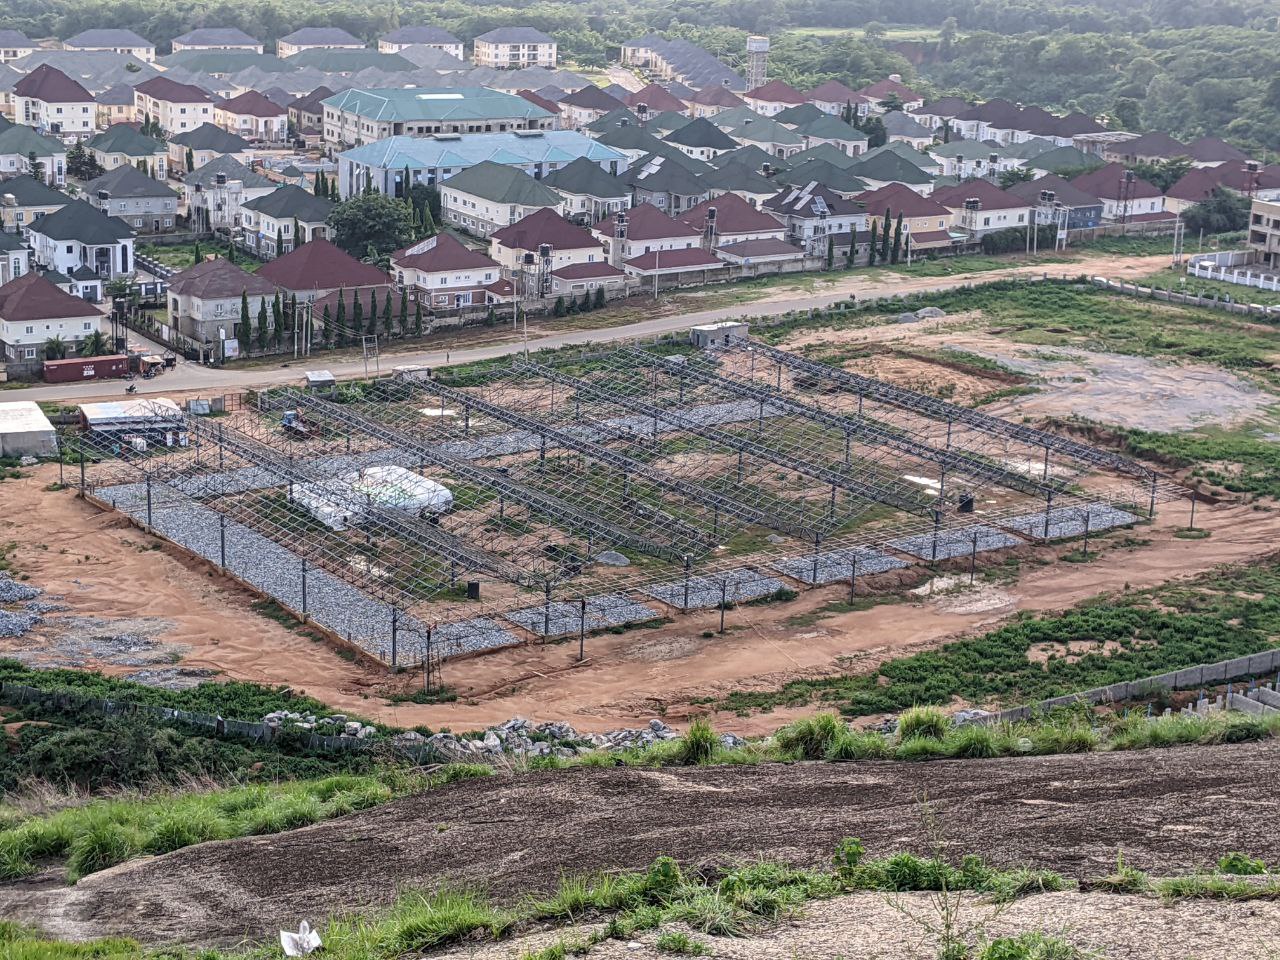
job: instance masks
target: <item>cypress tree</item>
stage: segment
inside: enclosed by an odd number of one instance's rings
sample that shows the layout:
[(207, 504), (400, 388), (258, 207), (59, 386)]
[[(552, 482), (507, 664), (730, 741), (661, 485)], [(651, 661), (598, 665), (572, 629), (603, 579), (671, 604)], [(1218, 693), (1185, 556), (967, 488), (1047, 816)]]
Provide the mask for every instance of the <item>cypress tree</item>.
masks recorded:
[(899, 211), (895, 224), (892, 245), (892, 263), (897, 264), (901, 255), (902, 245), (903, 215)]
[[(298, 320), (298, 312), (297, 297), (294, 293), (290, 298), (290, 306), (289, 313), (292, 318), (292, 322), (295, 329), (297, 328)], [(283, 331), (279, 330), (277, 334), (277, 346), (281, 346), (281, 336)]]
[(340, 288), (337, 303), (335, 319), (334, 341), (336, 346), (340, 347), (345, 344), (346, 309), (345, 302), (345, 291)]
[(592, 308), (591, 298), (589, 292), (584, 291), (579, 306), (580, 312), (589, 312)]
[(606, 298), (605, 289), (603, 284), (596, 288), (595, 294), (593, 300), (593, 307), (596, 308), (604, 307), (606, 304)]
[(835, 239), (834, 234), (829, 234), (828, 239), (826, 257), (826, 269), (830, 270), (834, 267), (835, 253)]
[(370, 297), (368, 315), (368, 324), (367, 333), (371, 335), (376, 335), (378, 312), (376, 293), (376, 288), (370, 290)]
[(272, 307), (272, 339), (278, 345), (281, 341), (281, 337), (283, 322), (283, 313), (280, 295), (278, 289), (274, 297)]
[(364, 313), (362, 304), (357, 291), (353, 293), (353, 304), (351, 318), (351, 327), (355, 334), (359, 335), (364, 333)]
[(284, 252), (284, 244), (282, 228), (278, 225), (275, 240), (275, 256), (278, 257), (283, 256)]
[(322, 341), (326, 347), (332, 345), (333, 336), (333, 332), (331, 324), (330, 308), (328, 304), (325, 304), (322, 315), (323, 328), (321, 332)]
[(393, 324), (392, 301), (391, 292), (388, 291), (383, 305), (381, 318), (384, 334), (389, 340), (392, 336)]
[(870, 221), (870, 236), (869, 257), (868, 266), (874, 266), (876, 261), (878, 234), (878, 221), (873, 217)]
[(265, 351), (268, 333), (268, 316), (265, 298), (260, 300), (260, 305), (257, 318), (257, 325), (256, 332), (259, 351)]
[(191, 147), (187, 147), (185, 156), (187, 172), (193, 172), (195, 168), (195, 160), (193, 151)]
[(416, 336), (421, 336), (423, 331), (423, 318), (421, 300), (415, 301), (414, 324), (414, 332)]
[(557, 297), (556, 301), (554, 303), (552, 312), (554, 317), (563, 317), (566, 312), (566, 305), (564, 296), (562, 295)]
[(250, 314), (247, 295), (247, 291), (242, 291), (242, 295), (239, 328), (237, 332), (237, 338), (242, 352), (247, 355), (251, 346), (252, 332)]
[(891, 214), (889, 208), (886, 208), (881, 231), (881, 244), (879, 252), (879, 256), (882, 263), (889, 263), (891, 236)]
[(401, 335), (405, 335), (409, 328), (408, 294), (407, 287), (402, 287), (398, 315), (398, 323)]

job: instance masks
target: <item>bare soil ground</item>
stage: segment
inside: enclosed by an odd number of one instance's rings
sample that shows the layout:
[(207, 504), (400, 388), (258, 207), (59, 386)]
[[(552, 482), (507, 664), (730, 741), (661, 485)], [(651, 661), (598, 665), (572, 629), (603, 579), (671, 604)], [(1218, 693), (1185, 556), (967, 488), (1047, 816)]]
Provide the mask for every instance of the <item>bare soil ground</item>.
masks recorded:
[[(38, 924), (57, 936), (80, 938), (120, 933), (158, 942), (207, 943), (266, 937), (305, 918), (384, 906), (405, 886), (479, 885), (503, 903), (551, 890), (562, 875), (645, 867), (658, 855), (674, 855), (687, 864), (759, 857), (816, 865), (827, 862), (840, 837), (859, 836), (874, 856), (911, 848), (926, 853), (931, 843), (919, 803), (926, 798), (949, 856), (978, 852), (1000, 866), (1036, 865), (1082, 879), (1109, 873), (1121, 848), (1127, 863), (1164, 875), (1210, 866), (1227, 850), (1271, 858), (1280, 821), (1280, 741), (1215, 747), (955, 762), (778, 765), (654, 770), (584, 768), (466, 782), (323, 824), (272, 836), (210, 843), (112, 868), (66, 888), (50, 873), (35, 881), (0, 886), (0, 916)], [(791, 956), (787, 950), (742, 956)]]

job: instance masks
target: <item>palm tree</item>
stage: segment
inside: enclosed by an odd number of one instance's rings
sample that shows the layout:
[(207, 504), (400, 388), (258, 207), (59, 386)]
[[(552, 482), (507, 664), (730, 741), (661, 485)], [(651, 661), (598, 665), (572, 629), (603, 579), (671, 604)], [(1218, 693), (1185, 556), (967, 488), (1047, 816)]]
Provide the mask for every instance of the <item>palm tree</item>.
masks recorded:
[(111, 352), (111, 345), (107, 336), (99, 329), (89, 334), (81, 343), (79, 350), (79, 356), (88, 357), (104, 356)]
[(45, 360), (60, 360), (66, 358), (67, 347), (65, 342), (62, 337), (56, 335), (47, 339), (43, 346), (43, 354)]

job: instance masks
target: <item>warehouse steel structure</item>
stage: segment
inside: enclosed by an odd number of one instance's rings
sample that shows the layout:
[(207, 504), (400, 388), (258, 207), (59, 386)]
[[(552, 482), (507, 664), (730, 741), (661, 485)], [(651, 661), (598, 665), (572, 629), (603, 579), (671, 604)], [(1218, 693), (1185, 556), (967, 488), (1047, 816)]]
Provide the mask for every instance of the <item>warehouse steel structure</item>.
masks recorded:
[[(369, 654), (397, 668), (507, 646), (532, 637), (561, 637), (769, 597), (804, 586), (844, 583), (914, 564), (976, 563), (979, 555), (1041, 541), (1077, 537), (1135, 523), (1183, 490), (1131, 459), (729, 334), (702, 349), (670, 340), (648, 345), (522, 357), (457, 369), (415, 370), (341, 387), (332, 397), (286, 387), (226, 401), (223, 418), (187, 416), (187, 445), (139, 451), (88, 432), (78, 435), (82, 491), (208, 560)], [(453, 496), (447, 511), (425, 512), (396, 501), (394, 490), (370, 494), (369, 467), (408, 471), (444, 485)], [(326, 512), (313, 509), (321, 491)]]

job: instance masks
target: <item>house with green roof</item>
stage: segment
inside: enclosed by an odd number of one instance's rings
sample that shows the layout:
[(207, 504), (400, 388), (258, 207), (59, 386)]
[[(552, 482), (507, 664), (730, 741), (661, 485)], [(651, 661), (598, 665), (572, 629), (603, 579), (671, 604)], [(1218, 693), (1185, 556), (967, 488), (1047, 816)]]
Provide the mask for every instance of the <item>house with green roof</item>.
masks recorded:
[(541, 182), (563, 196), (565, 200), (565, 217), (587, 225), (593, 224), (615, 212), (627, 208), (631, 200), (631, 188), (619, 178), (606, 172), (586, 158), (579, 158), (545, 176)]
[(525, 98), (481, 87), (427, 88), (364, 89), (352, 88), (330, 96), (323, 101), (323, 136), (327, 143), (355, 146), (401, 135), (424, 136), (554, 129), (555, 115)]
[(165, 183), (156, 180), (141, 171), (138, 167), (127, 164), (117, 167), (87, 184), (85, 190), (90, 205), (120, 220), (137, 233), (155, 234), (171, 232), (175, 229), (178, 194)]
[(25, 173), (35, 174), (30, 161), (33, 155), (40, 169), (41, 179), (51, 186), (63, 186), (66, 182), (66, 146), (58, 140), (43, 136), (29, 126), (14, 124), (0, 130), (0, 178), (12, 177)]
[(852, 157), (831, 144), (819, 144), (794, 155), (787, 161), (791, 166), (795, 167), (813, 160), (821, 161), (843, 169), (851, 168), (860, 157)]
[(167, 179), (169, 158), (168, 147), (160, 141), (143, 135), (132, 125), (122, 123), (113, 125), (85, 142), (85, 147), (102, 168), (109, 172), (123, 166), (132, 166), (161, 181)]
[(818, 117), (795, 124), (793, 128), (803, 139), (805, 150), (824, 145), (829, 145), (852, 157), (866, 153), (868, 149), (868, 136), (838, 117), (820, 112)]
[(442, 219), (456, 228), (484, 237), (543, 208), (549, 208), (563, 216), (566, 201), (559, 193), (517, 168), (485, 159), (452, 176), (440, 185)]
[(170, 137), (168, 144), (168, 169), (189, 173), (204, 167), (217, 158), (226, 157), (245, 164), (252, 159), (253, 152), (250, 143), (242, 137), (212, 123), (204, 123), (193, 130)]
[(6, 233), (19, 233), (39, 217), (56, 211), (70, 202), (70, 197), (29, 174), (24, 174), (0, 182), (0, 224)]
[(1097, 156), (1085, 153), (1074, 146), (1064, 146), (1039, 154), (1024, 162), (1022, 168), (1032, 170), (1037, 177), (1049, 174), (1073, 176), (1084, 171), (1090, 171), (1105, 165)]
[(276, 189), (276, 183), (228, 156), (214, 159), (183, 178), (183, 193), (189, 213), (197, 227), (208, 229), (230, 229), (238, 225), (242, 204), (266, 195)]
[(936, 176), (942, 174), (942, 167), (936, 158), (903, 142), (897, 141), (891, 141), (885, 144), (867, 151), (858, 159), (863, 160), (873, 159), (885, 153), (893, 154), (919, 168), (931, 176)]
[(258, 256), (269, 259), (288, 253), (296, 246), (314, 239), (328, 238), (326, 219), (334, 206), (333, 201), (319, 197), (297, 185), (290, 184), (281, 186), (267, 194), (244, 202), (241, 206), (241, 224), (244, 230), (244, 242)]
[(969, 140), (956, 140), (948, 143), (933, 145), (927, 153), (941, 164), (942, 175), (962, 181), (975, 177), (985, 177), (993, 173), (999, 173), (1020, 166), (1020, 161), (1010, 156), (1007, 149), (989, 142)]
[(866, 182), (872, 191), (891, 184), (901, 184), (922, 195), (927, 195), (932, 187), (934, 175), (927, 172), (893, 151), (887, 151), (862, 158), (848, 171)]

